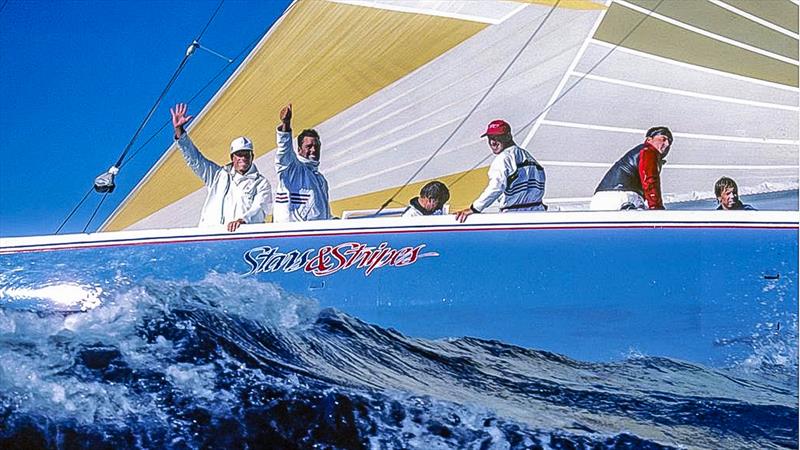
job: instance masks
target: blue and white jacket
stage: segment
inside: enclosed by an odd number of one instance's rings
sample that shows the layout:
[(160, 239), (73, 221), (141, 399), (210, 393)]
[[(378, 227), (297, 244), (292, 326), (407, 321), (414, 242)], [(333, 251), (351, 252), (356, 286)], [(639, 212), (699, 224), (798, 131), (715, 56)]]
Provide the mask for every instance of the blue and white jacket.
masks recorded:
[(270, 206), (272, 199), (270, 182), (260, 173), (253, 163), (246, 174), (241, 174), (234, 171), (231, 164), (221, 166), (205, 158), (191, 140), (186, 132), (176, 141), (188, 165), (204, 183), (208, 191), (202, 210), (198, 227), (206, 227), (222, 225), (241, 218), (248, 224), (263, 223), (270, 211)]
[(547, 209), (542, 203), (545, 187), (545, 170), (526, 150), (514, 145), (504, 149), (500, 154), (496, 155), (490, 166), (488, 174), (489, 180), (487, 187), (471, 207), (476, 211), (481, 212), (490, 206), (499, 199), (500, 212), (523, 211), (543, 211)]
[(284, 132), (276, 130), (277, 149), (275, 156), (275, 168), (278, 180), (274, 201), (273, 216), (273, 222), (291, 222), (330, 219), (331, 215), (328, 199), (328, 184), (326, 179), (318, 170), (319, 162), (303, 158), (296, 153), (290, 132)]

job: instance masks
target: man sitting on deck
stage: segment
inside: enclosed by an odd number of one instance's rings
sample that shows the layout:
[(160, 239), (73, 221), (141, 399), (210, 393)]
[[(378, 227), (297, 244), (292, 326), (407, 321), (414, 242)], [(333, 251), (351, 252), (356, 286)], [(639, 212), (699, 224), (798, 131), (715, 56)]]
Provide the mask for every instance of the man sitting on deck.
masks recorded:
[(589, 208), (595, 210), (663, 209), (664, 209), (661, 192), (660, 172), (673, 141), (672, 132), (666, 127), (661, 126), (651, 128), (647, 131), (645, 141), (627, 152), (608, 170), (596, 189)]
[(227, 226), (228, 231), (234, 231), (243, 223), (263, 223), (269, 212), (271, 197), (271, 187), (268, 180), (261, 174), (253, 163), (254, 154), (252, 142), (246, 137), (242, 136), (232, 140), (230, 148), (230, 164), (221, 166), (205, 158), (189, 137), (184, 127), (193, 117), (186, 115), (187, 104), (177, 104), (171, 111), (175, 139), (189, 167), (202, 179), (208, 190), (201, 214), (199, 228), (222, 224)]
[(435, 215), (443, 215), (442, 209), (450, 197), (450, 193), (447, 187), (444, 183), (437, 181), (431, 181), (422, 188), (418, 197), (415, 197), (410, 200), (410, 206), (403, 212), (402, 217), (411, 217)]
[(456, 219), (463, 223), (469, 215), (482, 212), (499, 198), (500, 212), (545, 211), (547, 207), (542, 203), (545, 187), (545, 172), (543, 167), (524, 149), (516, 145), (512, 137), (510, 124), (502, 120), (495, 120), (489, 124), (486, 131), (481, 137), (487, 137), (489, 149), (496, 155), (490, 166), (488, 174), (489, 180), (488, 185), (478, 199), (473, 202), (471, 206), (456, 213)]
[(716, 210), (753, 210), (757, 209), (750, 205), (742, 203), (739, 198), (738, 191), (738, 187), (735, 181), (728, 177), (721, 177), (715, 184), (715, 195), (719, 204)]
[(328, 199), (328, 182), (318, 169), (320, 159), (321, 141), (318, 133), (312, 129), (303, 130), (297, 137), (297, 152), (293, 149), (291, 133), (292, 104), (281, 109), (280, 116), (281, 123), (277, 128), (277, 142), (278, 148), (275, 155), (275, 168), (278, 178), (274, 207), (274, 222), (292, 222), (331, 219), (331, 214)]

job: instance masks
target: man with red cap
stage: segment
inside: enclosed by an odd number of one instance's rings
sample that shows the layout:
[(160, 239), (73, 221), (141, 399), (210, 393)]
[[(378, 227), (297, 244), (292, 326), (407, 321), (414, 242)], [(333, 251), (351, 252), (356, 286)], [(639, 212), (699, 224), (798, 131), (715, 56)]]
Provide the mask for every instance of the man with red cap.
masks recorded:
[(644, 142), (630, 150), (617, 161), (608, 171), (596, 189), (590, 205), (591, 210), (664, 209), (661, 191), (660, 172), (673, 141), (672, 133), (667, 127), (658, 126), (649, 129), (646, 133), (646, 138)]
[(456, 213), (457, 220), (463, 223), (469, 215), (482, 212), (497, 200), (501, 212), (542, 211), (546, 210), (546, 206), (542, 203), (545, 187), (545, 172), (543, 167), (525, 150), (516, 145), (512, 137), (510, 124), (502, 120), (495, 120), (489, 124), (486, 131), (481, 137), (487, 137), (488, 145), (495, 157), (490, 166), (488, 174), (489, 182), (482, 194), (474, 201), (470, 207)]

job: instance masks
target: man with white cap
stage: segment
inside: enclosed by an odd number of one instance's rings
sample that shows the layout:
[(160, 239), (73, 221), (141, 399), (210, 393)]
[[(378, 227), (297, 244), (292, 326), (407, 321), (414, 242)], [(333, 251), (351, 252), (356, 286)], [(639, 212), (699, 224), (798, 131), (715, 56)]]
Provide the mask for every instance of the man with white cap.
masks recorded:
[(319, 134), (313, 129), (302, 130), (297, 137), (297, 151), (293, 149), (291, 124), (292, 114), (292, 104), (287, 104), (280, 112), (280, 123), (276, 130), (277, 151), (275, 153), (275, 168), (278, 178), (275, 196), (273, 222), (294, 222), (318, 220), (324, 220), (332, 218), (329, 204), (328, 183), (323, 174), (319, 172), (319, 167), (321, 152), (321, 143)]
[(664, 209), (661, 190), (660, 172), (673, 142), (672, 132), (666, 126), (656, 126), (647, 130), (644, 142), (625, 153), (606, 173), (596, 189), (590, 205), (590, 210), (622, 210), (645, 209)]
[(545, 172), (543, 167), (525, 150), (515, 144), (511, 131), (510, 125), (504, 120), (494, 120), (488, 126), (486, 132), (480, 137), (487, 137), (490, 150), (496, 155), (490, 166), (488, 174), (489, 180), (488, 185), (478, 199), (474, 201), (470, 207), (456, 213), (457, 220), (463, 223), (469, 215), (482, 212), (499, 199), (500, 212), (544, 211), (548, 208), (542, 203), (545, 187)]
[(194, 116), (186, 116), (187, 104), (177, 104), (171, 111), (176, 141), (189, 167), (202, 179), (208, 190), (198, 227), (207, 227), (226, 224), (228, 231), (234, 231), (242, 224), (263, 223), (270, 210), (272, 198), (271, 187), (267, 179), (261, 174), (253, 163), (254, 154), (252, 142), (247, 137), (241, 136), (231, 141), (230, 152), (231, 163), (221, 166), (207, 159), (193, 143), (186, 132), (184, 126)]

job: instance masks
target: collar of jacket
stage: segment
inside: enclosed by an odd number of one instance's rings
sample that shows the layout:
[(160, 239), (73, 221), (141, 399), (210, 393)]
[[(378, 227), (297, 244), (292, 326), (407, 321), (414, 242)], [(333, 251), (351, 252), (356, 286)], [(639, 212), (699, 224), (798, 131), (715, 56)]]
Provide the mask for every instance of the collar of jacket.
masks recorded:
[(423, 215), (428, 216), (428, 215), (432, 215), (438, 210), (429, 211), (422, 207), (419, 203), (419, 197), (415, 197), (410, 200), (410, 205), (418, 211)]
[(303, 157), (297, 153), (296, 154), (297, 158), (300, 163), (311, 168), (315, 170), (317, 170), (320, 163), (319, 161), (316, 161)]
[[(741, 200), (737, 200), (735, 204), (730, 210), (736, 210), (745, 209), (745, 206)], [(720, 204), (718, 200), (718, 205), (716, 209), (717, 210), (723, 210), (724, 208), (721, 203)]]
[(664, 157), (664, 155), (653, 146), (646, 142), (642, 144), (644, 146), (643, 151), (645, 149), (654, 151), (658, 155), (659, 163), (659, 168), (663, 166), (667, 161)]
[(260, 174), (255, 164), (253, 162), (245, 174), (240, 174), (233, 170), (232, 163), (228, 163), (225, 167), (225, 169), (229, 174), (232, 178), (235, 181), (240, 178), (256, 179)]
[(506, 152), (510, 152), (514, 150), (514, 149), (518, 147), (516, 144), (512, 144), (512, 145), (507, 147), (502, 150), (501, 154)]

